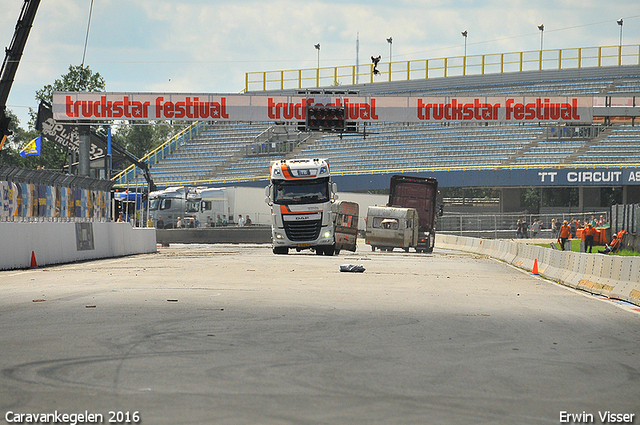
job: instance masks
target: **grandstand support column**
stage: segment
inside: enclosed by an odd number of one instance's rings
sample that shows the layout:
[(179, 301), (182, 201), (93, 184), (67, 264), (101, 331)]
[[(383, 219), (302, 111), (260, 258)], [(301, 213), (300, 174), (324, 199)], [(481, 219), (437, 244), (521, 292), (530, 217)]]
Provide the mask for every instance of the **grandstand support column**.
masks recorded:
[(91, 148), (90, 133), (90, 127), (87, 125), (79, 125), (79, 149), (78, 174), (81, 176), (90, 176), (90, 152)]
[(500, 192), (500, 213), (515, 212), (521, 212), (521, 188), (502, 188)]

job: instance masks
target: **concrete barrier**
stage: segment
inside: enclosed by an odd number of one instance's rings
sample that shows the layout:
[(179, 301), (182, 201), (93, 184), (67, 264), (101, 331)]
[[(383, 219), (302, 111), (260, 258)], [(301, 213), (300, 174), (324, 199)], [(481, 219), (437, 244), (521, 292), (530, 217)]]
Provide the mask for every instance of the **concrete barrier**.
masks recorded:
[(553, 250), (547, 248), (510, 241), (493, 241), (443, 234), (438, 234), (436, 240), (436, 247), (466, 251), (497, 258), (515, 266), (531, 271), (535, 260), (537, 260), (540, 275), (576, 289), (580, 289), (588, 292), (626, 301), (640, 306), (640, 257), (626, 257)]
[(177, 229), (157, 230), (157, 243), (161, 244), (180, 243), (249, 243), (257, 243), (264, 244), (271, 243), (271, 226), (257, 226), (238, 227), (234, 226), (224, 227), (185, 229)]
[(157, 252), (155, 229), (134, 228), (128, 223), (102, 222), (41, 222), (29, 223), (1, 222), (0, 229), (0, 270), (4, 270), (30, 267), (32, 255), (35, 255), (37, 265), (41, 266), (87, 260), (153, 252)]

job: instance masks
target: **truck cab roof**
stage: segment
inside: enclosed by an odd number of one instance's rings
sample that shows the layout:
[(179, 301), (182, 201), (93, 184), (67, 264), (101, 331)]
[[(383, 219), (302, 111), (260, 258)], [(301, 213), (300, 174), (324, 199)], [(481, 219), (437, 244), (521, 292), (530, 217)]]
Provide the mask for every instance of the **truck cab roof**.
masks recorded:
[(298, 159), (284, 160), (271, 162), (270, 175), (271, 180), (287, 180), (310, 179), (314, 179), (326, 177), (330, 175), (328, 162), (324, 159)]

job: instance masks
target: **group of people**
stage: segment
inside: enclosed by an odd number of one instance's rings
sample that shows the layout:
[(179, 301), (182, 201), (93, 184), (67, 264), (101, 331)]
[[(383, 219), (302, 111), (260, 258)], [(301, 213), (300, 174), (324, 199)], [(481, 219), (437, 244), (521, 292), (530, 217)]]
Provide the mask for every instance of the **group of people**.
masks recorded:
[[(175, 226), (177, 228), (196, 228), (200, 226), (199, 220), (195, 217), (178, 217)], [(214, 221), (209, 215), (204, 226), (207, 227), (221, 227), (228, 226), (229, 223), (226, 215), (217, 215), (217, 219)], [(253, 224), (249, 214), (244, 217), (240, 215), (237, 226), (249, 226)], [(165, 229), (165, 224), (161, 216), (159, 216), (154, 226), (158, 229)]]
[(536, 238), (542, 229), (544, 229), (544, 225), (541, 220), (535, 219), (531, 225), (528, 224), (526, 218), (518, 220), (516, 224), (516, 237), (520, 239), (523, 238), (530, 238), (528, 237)]
[(218, 213), (216, 220), (214, 222), (210, 216), (207, 216), (207, 220), (205, 226), (208, 227), (220, 227), (227, 226), (228, 224), (227, 216), (222, 214), (222, 218)]
[(242, 215), (240, 215), (238, 223), (238, 227), (247, 226), (253, 225), (249, 215), (246, 215), (246, 219), (245, 217), (244, 219)]
[[(577, 238), (578, 230), (582, 228), (582, 233), (585, 243), (585, 251), (590, 253), (594, 251), (594, 247), (598, 232), (596, 228), (605, 226), (607, 223), (606, 219), (601, 215), (598, 220), (593, 216), (582, 224), (581, 221), (574, 218), (560, 222), (559, 220), (552, 219), (550, 226), (552, 233), (552, 237), (558, 241), (561, 250), (565, 250), (565, 245), (568, 240)], [(525, 218), (516, 221), (516, 238), (536, 238), (544, 227), (542, 220), (535, 219), (530, 226)], [(605, 250), (600, 252), (606, 254), (616, 250), (620, 247), (621, 236), (614, 234), (611, 243), (605, 247)]]
[(178, 218), (176, 222), (176, 228), (195, 228), (199, 227), (199, 220), (195, 217), (183, 217), (185, 218), (178, 217)]
[[(601, 227), (606, 224), (606, 220), (601, 215), (599, 220), (597, 220), (592, 216), (590, 220), (585, 223), (582, 232), (583, 238), (585, 242), (585, 252), (592, 253), (595, 242), (595, 238), (598, 233), (597, 227)], [(557, 236), (561, 251), (565, 249), (566, 243), (570, 238), (575, 238), (577, 235), (578, 228), (582, 227), (579, 220), (571, 219), (571, 221), (564, 220), (562, 224), (558, 228)], [(621, 235), (614, 234), (611, 243), (606, 246), (604, 251), (599, 251), (600, 253), (607, 254), (610, 252), (614, 252), (620, 248), (621, 239)]]

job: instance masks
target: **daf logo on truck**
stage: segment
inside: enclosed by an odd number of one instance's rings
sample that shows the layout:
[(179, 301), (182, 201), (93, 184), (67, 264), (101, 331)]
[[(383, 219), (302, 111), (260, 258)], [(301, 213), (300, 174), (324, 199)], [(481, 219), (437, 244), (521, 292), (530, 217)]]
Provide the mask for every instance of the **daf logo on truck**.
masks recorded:
[[(331, 181), (328, 163), (323, 159), (300, 159), (273, 161), (270, 170), (270, 184), (265, 188), (266, 202), (271, 206), (272, 216), (272, 249), (275, 254), (287, 254), (290, 248), (299, 251), (306, 249), (312, 249), (319, 255), (334, 255), (344, 248), (355, 252), (357, 234), (358, 204), (337, 201), (337, 185)], [(344, 207), (348, 207), (350, 213), (349, 218), (345, 219)], [(348, 222), (348, 226), (336, 224), (338, 219)]]

